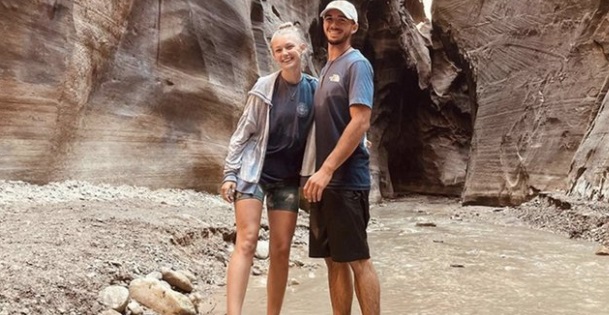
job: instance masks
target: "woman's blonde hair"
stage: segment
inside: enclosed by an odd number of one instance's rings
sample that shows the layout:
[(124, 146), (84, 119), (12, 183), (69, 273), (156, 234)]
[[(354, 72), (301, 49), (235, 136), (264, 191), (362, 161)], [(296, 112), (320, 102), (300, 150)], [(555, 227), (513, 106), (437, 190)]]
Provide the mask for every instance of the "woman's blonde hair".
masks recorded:
[(289, 34), (289, 33), (297, 35), (298, 40), (302, 43), (307, 43), (306, 39), (302, 30), (300, 27), (300, 23), (298, 22), (287, 22), (280, 25), (271, 38), (271, 43), (272, 43), (275, 37), (279, 35)]

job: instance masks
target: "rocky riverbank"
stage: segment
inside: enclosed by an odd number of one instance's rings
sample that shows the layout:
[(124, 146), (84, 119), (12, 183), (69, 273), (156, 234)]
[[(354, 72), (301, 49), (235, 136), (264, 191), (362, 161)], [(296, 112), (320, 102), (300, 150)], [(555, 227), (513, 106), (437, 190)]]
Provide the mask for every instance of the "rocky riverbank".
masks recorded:
[[(184, 305), (185, 314), (213, 314), (216, 307), (208, 298), (225, 285), (225, 270), (235, 235), (232, 207), (217, 196), (193, 191), (168, 189), (152, 190), (143, 187), (98, 185), (82, 182), (70, 181), (39, 186), (20, 182), (0, 181), (0, 314), (97, 314), (114, 308), (125, 314), (155, 314), (150, 311), (164, 306), (153, 305), (141, 297), (137, 302), (134, 296), (160, 295), (171, 296), (171, 301), (162, 305)], [(433, 197), (418, 198), (417, 202), (445, 203), (446, 215), (457, 220), (482, 220), (510, 225), (526, 225), (563, 234), (567, 237), (588, 239), (599, 243), (599, 254), (608, 253), (600, 244), (609, 242), (609, 214), (607, 205), (542, 195), (516, 208), (462, 207), (456, 199)], [(302, 210), (294, 240), (291, 262), (293, 268), (315, 268), (306, 259), (308, 215)], [(263, 217), (259, 258), (254, 261), (253, 274), (265, 275), (269, 263), (264, 250), (268, 239), (268, 227)], [(392, 203), (403, 203), (407, 210), (413, 199), (396, 199)], [(151, 290), (142, 292), (144, 286)], [(182, 282), (173, 282), (178, 277)]]
[[(171, 189), (151, 190), (143, 187), (95, 185), (84, 182), (70, 181), (39, 186), (25, 183), (0, 181), (0, 284), (0, 314), (96, 314), (109, 308), (103, 301), (104, 289), (115, 284), (127, 288), (134, 279), (163, 279), (161, 270), (184, 271), (191, 275), (193, 287), (189, 292), (174, 290), (189, 297), (201, 314), (211, 311), (214, 305), (205, 305), (205, 297), (224, 284), (224, 274), (235, 233), (232, 208), (217, 196), (188, 190), (175, 190)], [(294, 244), (304, 244), (306, 225), (300, 223)], [(257, 259), (255, 269), (261, 274), (266, 267), (266, 259)], [(261, 229), (261, 241), (268, 239), (266, 222)], [(129, 314), (137, 314), (132, 309)]]

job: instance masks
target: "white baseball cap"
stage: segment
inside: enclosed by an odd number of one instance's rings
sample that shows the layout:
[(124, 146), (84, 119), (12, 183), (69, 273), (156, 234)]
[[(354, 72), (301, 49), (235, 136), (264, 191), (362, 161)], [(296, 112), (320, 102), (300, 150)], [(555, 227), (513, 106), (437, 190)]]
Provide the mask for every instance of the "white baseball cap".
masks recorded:
[(326, 8), (320, 13), (320, 17), (322, 17), (330, 10), (335, 9), (341, 11), (344, 15), (347, 18), (354, 21), (356, 23), (358, 23), (358, 16), (357, 11), (354, 5), (348, 1), (340, 0), (332, 1), (326, 6)]

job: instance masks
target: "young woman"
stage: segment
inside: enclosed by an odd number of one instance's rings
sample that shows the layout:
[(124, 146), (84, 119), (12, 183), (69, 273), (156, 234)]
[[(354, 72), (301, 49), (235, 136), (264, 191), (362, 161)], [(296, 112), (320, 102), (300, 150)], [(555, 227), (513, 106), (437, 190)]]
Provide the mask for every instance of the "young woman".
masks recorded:
[(313, 94), (317, 85), (316, 79), (302, 72), (302, 59), (307, 47), (302, 31), (295, 25), (288, 23), (280, 26), (271, 39), (272, 56), (281, 70), (260, 78), (249, 92), (244, 111), (230, 142), (224, 170), (224, 176), (221, 193), (226, 202), (234, 202), (237, 231), (235, 248), (230, 260), (227, 272), (227, 311), (229, 315), (241, 314), (252, 263), (258, 239), (263, 203), (266, 198), (270, 235), (270, 264), (267, 281), (267, 314), (280, 314), (288, 276), (290, 249), (298, 214), (300, 176), (306, 147), (312, 137), (313, 111)]

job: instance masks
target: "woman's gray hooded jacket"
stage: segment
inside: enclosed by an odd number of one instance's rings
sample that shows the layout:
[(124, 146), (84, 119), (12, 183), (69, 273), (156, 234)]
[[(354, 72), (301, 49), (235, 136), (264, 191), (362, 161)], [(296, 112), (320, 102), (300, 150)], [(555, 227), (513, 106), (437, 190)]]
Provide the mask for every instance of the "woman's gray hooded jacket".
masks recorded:
[[(230, 181), (237, 182), (237, 178), (248, 183), (258, 183), (261, 175), (267, 148), (269, 128), (269, 116), (275, 81), (280, 73), (279, 71), (260, 78), (249, 92), (242, 116), (241, 116), (235, 131), (230, 139), (227, 156), (225, 160), (223, 182)], [(303, 176), (309, 176), (314, 173), (315, 161), (314, 124), (308, 134), (301, 174)], [(304, 73), (304, 80), (315, 81), (318, 80)]]

